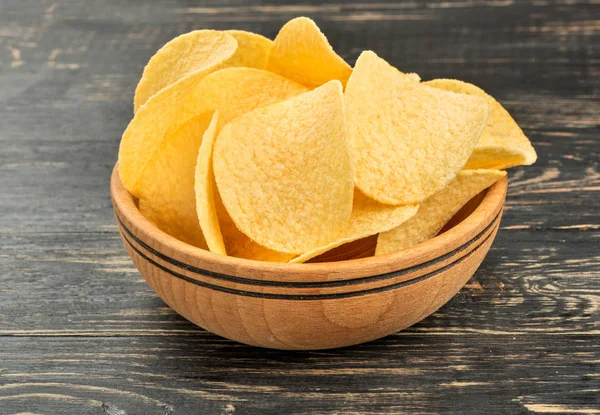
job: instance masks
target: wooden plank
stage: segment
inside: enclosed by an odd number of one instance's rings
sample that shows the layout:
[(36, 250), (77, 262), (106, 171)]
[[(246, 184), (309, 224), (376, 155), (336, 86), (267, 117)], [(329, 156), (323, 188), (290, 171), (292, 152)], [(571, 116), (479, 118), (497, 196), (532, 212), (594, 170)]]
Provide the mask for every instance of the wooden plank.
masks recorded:
[[(600, 144), (598, 124), (600, 83), (600, 28), (597, 2), (592, 0), (558, 1), (380, 1), (374, 4), (360, 0), (319, 2), (243, 0), (192, 2), (182, 1), (7, 0), (0, 3), (0, 326), (0, 413), (123, 414), (191, 414), (336, 413), (341, 414), (418, 413), (600, 413), (600, 350), (600, 212), (598, 208)], [(449, 303), (433, 316), (404, 332), (358, 347), (324, 352), (288, 353), (255, 349), (226, 341), (196, 328), (163, 305), (136, 272), (117, 236), (108, 193), (108, 181), (116, 156), (120, 136), (132, 116), (132, 92), (148, 57), (173, 36), (196, 28), (247, 29), (273, 37), (284, 22), (299, 14), (315, 18), (340, 54), (352, 64), (362, 49), (371, 49), (403, 70), (419, 72), (423, 78), (452, 77), (474, 82), (498, 98), (516, 118), (538, 150), (539, 160), (533, 167), (512, 169), (506, 210), (495, 244), (473, 280)]]
[[(577, 410), (593, 413), (598, 404), (597, 383), (597, 352), (584, 336), (572, 336), (568, 342), (556, 340), (554, 336), (540, 334), (536, 343), (528, 336), (464, 334), (431, 336), (412, 333), (397, 335), (361, 346), (334, 351), (292, 353), (262, 350), (225, 341), (210, 335), (154, 338), (150, 349), (145, 337), (64, 338), (50, 337), (39, 343), (27, 338), (3, 339), (0, 348), (4, 369), (1, 373), (0, 400), (13, 411), (41, 410), (43, 414), (55, 409), (80, 414), (99, 413), (95, 402), (130, 413), (169, 413), (165, 409), (168, 405), (173, 413), (227, 413), (228, 407), (237, 414), (282, 413), (340, 413), (347, 414), (410, 413), (421, 414), (444, 413), (480, 413), (483, 407), (492, 413), (543, 413), (542, 406), (563, 408), (560, 413)], [(61, 395), (57, 399), (32, 394)]]

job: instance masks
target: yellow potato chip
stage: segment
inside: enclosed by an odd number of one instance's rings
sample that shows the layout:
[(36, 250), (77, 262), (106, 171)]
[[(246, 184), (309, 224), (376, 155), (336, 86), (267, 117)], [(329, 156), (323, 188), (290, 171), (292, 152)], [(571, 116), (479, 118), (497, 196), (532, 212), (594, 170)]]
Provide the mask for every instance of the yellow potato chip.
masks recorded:
[(166, 44), (151, 58), (136, 89), (134, 101), (134, 113), (152, 96), (163, 89), (184, 79), (189, 76), (194, 75), (194, 81), (187, 85), (192, 86), (209, 73), (227, 67), (250, 67), (265, 70), (273, 41), (255, 33), (237, 30), (231, 30), (223, 32), (211, 30), (198, 30), (177, 37)]
[(221, 125), (238, 116), (253, 109), (295, 96), (308, 90), (299, 84), (267, 71), (250, 68), (227, 68), (212, 73), (193, 85), (187, 85), (189, 78), (163, 90), (154, 96), (138, 112), (124, 133), (119, 152), (119, 172), (124, 185), (133, 196), (140, 197), (142, 179), (145, 174), (145, 170), (163, 140), (171, 135), (190, 119), (200, 114), (220, 109), (219, 124)]
[(218, 68), (220, 64), (231, 58), (238, 47), (238, 43), (234, 37), (227, 33), (211, 30), (199, 30), (181, 35), (173, 39), (166, 44), (150, 59), (136, 88), (134, 102), (134, 113), (155, 94), (167, 87), (193, 75), (195, 83), (203, 76)]
[(486, 169), (503, 170), (528, 163), (526, 160), (527, 156), (518, 149), (504, 146), (486, 145), (478, 145), (473, 151), (466, 164), (464, 169), (474, 170), (475, 169)]
[(141, 188), (139, 203), (140, 212), (162, 230), (180, 240), (193, 245), (206, 249), (207, 245), (197, 219), (196, 212), (194, 188), (194, 171), (196, 163), (195, 155), (202, 140), (203, 135), (211, 120), (211, 113), (205, 113), (193, 118), (185, 124), (166, 140), (161, 143), (160, 147), (152, 161), (148, 166)]
[(195, 177), (196, 208), (200, 225), (209, 250), (216, 253), (250, 259), (275, 262), (286, 262), (294, 257), (290, 254), (284, 254), (272, 251), (255, 243), (237, 229), (224, 207), (217, 191), (212, 168), (212, 153), (215, 135), (217, 128), (218, 111), (214, 113), (212, 121), (204, 134), (198, 155)]
[(275, 262), (287, 262), (296, 256), (293, 254), (286, 254), (271, 250), (258, 244), (238, 230), (225, 208), (219, 194), (215, 190), (215, 204), (224, 243), (228, 255), (241, 258), (264, 261)]
[(172, 86), (155, 95), (137, 112), (125, 131), (121, 140), (118, 157), (119, 163), (119, 173), (124, 186), (133, 196), (140, 197), (144, 172), (169, 131), (173, 134), (187, 122), (192, 116), (181, 112), (180, 110), (184, 102), (189, 98), (192, 88), (188, 83), (192, 81), (191, 77)]
[[(174, 132), (168, 131), (164, 133), (159, 148), (148, 162), (139, 187), (142, 213), (168, 233), (184, 241), (199, 246), (200, 242), (194, 235), (202, 235), (196, 208), (196, 193), (194, 189), (194, 176), (198, 162), (210, 159), (210, 152), (205, 146), (201, 161), (199, 158), (199, 150), (202, 140), (202, 136), (209, 125), (213, 112), (218, 108), (219, 114), (207, 134), (209, 138), (224, 123), (235, 117), (259, 107), (290, 98), (306, 91), (305, 87), (267, 71), (250, 68), (227, 68), (211, 74), (202, 80), (189, 100), (194, 102), (195, 113), (178, 114), (178, 122), (182, 119), (190, 119)], [(215, 223), (209, 224), (210, 216), (204, 216), (202, 220), (209, 231), (206, 238), (210, 249), (224, 254), (224, 248), (220, 249)], [(212, 173), (204, 172), (213, 181)], [(156, 139), (153, 135), (148, 139)], [(205, 211), (210, 207), (204, 206)], [(145, 111), (145, 106), (140, 112)]]
[(306, 87), (268, 71), (244, 67), (235, 67), (220, 70), (209, 75), (201, 81), (195, 89), (190, 99), (186, 102), (181, 111), (189, 117), (207, 110), (219, 109), (218, 129), (223, 125), (243, 114), (261, 106), (265, 106), (279, 101), (287, 99), (308, 91)]
[(345, 84), (352, 71), (351, 67), (339, 56), (333, 50), (326, 38), (312, 19), (304, 17), (299, 17), (289, 21), (283, 26), (275, 39), (268, 63), (267, 69), (311, 88), (319, 86), (331, 80), (338, 80)]
[(279, 252), (301, 254), (333, 241), (349, 219), (352, 207), (353, 189), (353, 175), (347, 143), (342, 86), (339, 81), (332, 81), (316, 89), (296, 97), (243, 115), (223, 127), (215, 143), (213, 159), (214, 172), (220, 195), (227, 210), (237, 227), (258, 244)]
[(212, 167), (212, 155), (214, 140), (217, 129), (218, 111), (214, 112), (210, 124), (203, 135), (202, 142), (199, 149), (195, 171), (195, 206), (199, 224), (207, 244), (209, 251), (223, 255), (227, 255), (219, 225), (215, 203), (215, 188), (214, 177)]
[(518, 125), (502, 105), (492, 97), (476, 86), (465, 82), (449, 79), (436, 79), (424, 83), (430, 86), (449, 91), (483, 97), (489, 102), (489, 114), (487, 124), (473, 153), (466, 164), (465, 169), (504, 169), (520, 165), (531, 165), (536, 161), (537, 155), (529, 140)]
[(336, 240), (326, 245), (301, 255), (288, 262), (295, 263), (302, 263), (344, 244), (350, 242), (393, 229), (413, 217), (418, 210), (418, 205), (413, 205), (395, 206), (382, 204), (364, 195), (359, 191), (355, 189), (352, 212), (349, 221)]
[(259, 69), (264, 69), (266, 68), (270, 52), (273, 46), (273, 41), (261, 35), (249, 32), (238, 30), (229, 30), (225, 32), (235, 38), (238, 43), (238, 47), (234, 55), (225, 62), (225, 66), (238, 67), (249, 67)]
[[(147, 67), (148, 75), (144, 75), (139, 87), (140, 95), (147, 98), (137, 98), (138, 105), (140, 100), (145, 102), (143, 106), (139, 108), (123, 135), (119, 150), (119, 174), (125, 188), (136, 197), (140, 196), (142, 177), (148, 164), (161, 144), (167, 132), (174, 133), (191, 118), (201, 112), (189, 113), (182, 110), (183, 104), (188, 101), (195, 87), (201, 79), (211, 72), (217, 69), (229, 58), (233, 55), (237, 47), (237, 42), (232, 36), (213, 31), (199, 31), (194, 33), (190, 41), (200, 37), (204, 40), (199, 44), (214, 44), (214, 48), (209, 55), (204, 54), (204, 66), (196, 67), (194, 72), (186, 75), (158, 92), (159, 88), (167, 83), (159, 74), (156, 80), (153, 72), (161, 72), (160, 68), (164, 65), (172, 65), (178, 56), (175, 50), (171, 51), (179, 42), (171, 41), (166, 51), (162, 53), (157, 53), (158, 58)], [(166, 80), (176, 79), (175, 75), (169, 77), (165, 75)], [(191, 68), (191, 65), (183, 65), (183, 68)]]
[(468, 201), (500, 179), (506, 176), (506, 171), (488, 170), (463, 170), (444, 188), (429, 198), (421, 205), (416, 215), (398, 227), (386, 232), (379, 233), (375, 255), (377, 256), (399, 251), (420, 243), (435, 236), (443, 227)]
[(403, 74), (372, 52), (366, 51), (359, 56), (345, 91), (350, 148), (354, 167), (356, 186), (368, 196), (382, 203), (401, 205), (419, 203), (444, 187), (463, 167), (478, 141), (486, 124), (488, 109), (487, 101), (480, 97), (450, 92), (422, 85), (411, 75)]
[(212, 166), (212, 153), (215, 135), (217, 128), (218, 110), (213, 116), (211, 123), (204, 134), (198, 155), (195, 177), (196, 208), (200, 225), (209, 250), (226, 256), (229, 250), (229, 255), (250, 259), (277, 262), (286, 262), (294, 256), (290, 254), (282, 254), (263, 247), (253, 242), (237, 229), (227, 213), (217, 192)]

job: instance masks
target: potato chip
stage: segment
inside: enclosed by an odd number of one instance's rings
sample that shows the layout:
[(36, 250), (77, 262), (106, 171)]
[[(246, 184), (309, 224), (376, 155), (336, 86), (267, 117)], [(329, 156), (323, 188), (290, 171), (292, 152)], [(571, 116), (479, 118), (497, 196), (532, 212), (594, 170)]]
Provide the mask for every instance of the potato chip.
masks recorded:
[(196, 179), (195, 183), (196, 197), (196, 207), (199, 221), (209, 249), (212, 252), (241, 258), (274, 262), (288, 262), (295, 255), (280, 253), (261, 246), (256, 243), (239, 231), (229, 216), (217, 191), (212, 166), (212, 153), (217, 123), (215, 122), (218, 117), (214, 116), (210, 126), (205, 133), (199, 152), (196, 168)]
[(288, 262), (295, 263), (301, 263), (313, 258), (344, 244), (350, 242), (393, 229), (413, 217), (418, 210), (418, 205), (411, 205), (397, 206), (382, 204), (364, 195), (359, 191), (355, 189), (352, 212), (349, 221), (336, 240), (326, 245), (301, 255)]
[(350, 147), (355, 173), (356, 186), (368, 196), (382, 203), (401, 205), (419, 203), (444, 187), (463, 167), (478, 141), (487, 121), (487, 101), (480, 97), (450, 92), (422, 85), (413, 76), (402, 73), (370, 51), (365, 51), (359, 56), (345, 91)]
[(168, 88), (155, 95), (137, 112), (125, 131), (121, 140), (118, 157), (119, 163), (119, 173), (124, 186), (133, 196), (140, 197), (142, 180), (145, 170), (169, 131), (173, 134), (193, 116), (180, 111), (183, 103), (189, 99), (192, 89), (188, 83), (193, 81), (191, 77)]
[(416, 215), (398, 227), (387, 232), (380, 233), (377, 241), (376, 256), (399, 251), (420, 243), (435, 236), (452, 217), (473, 197), (506, 175), (506, 171), (488, 170), (463, 170), (444, 188), (429, 198), (421, 205)]
[(263, 261), (276, 262), (287, 262), (297, 255), (292, 254), (287, 254), (274, 251), (260, 245), (253, 241), (246, 235), (239, 231), (225, 208), (219, 194), (215, 190), (215, 204), (224, 243), (228, 255), (241, 258)]
[[(137, 113), (125, 132), (122, 139), (119, 154), (119, 172), (124, 185), (134, 196), (139, 197), (141, 190), (141, 183), (146, 167), (163, 140), (171, 135), (190, 119), (200, 114), (220, 109), (219, 121), (221, 125), (242, 114), (261, 106), (270, 104), (306, 92), (307, 88), (270, 72), (251, 68), (228, 68), (214, 72), (192, 86), (187, 86), (187, 80), (177, 83), (175, 88), (170, 87), (157, 94)], [(188, 90), (179, 90), (182, 85)]]
[(346, 137), (346, 126), (344, 120), (342, 87), (340, 81), (332, 81), (316, 89), (291, 99), (247, 113), (224, 126), (216, 140), (213, 158), (214, 174), (223, 203), (237, 227), (258, 244), (279, 252), (301, 254), (333, 241), (349, 219), (352, 207), (353, 189), (353, 175)]
[(476, 86), (465, 82), (449, 79), (436, 79), (425, 83), (427, 85), (449, 91), (483, 97), (487, 99), (489, 106), (489, 114), (487, 123), (479, 142), (464, 168), (468, 169), (504, 169), (520, 165), (531, 165), (536, 161), (537, 155), (529, 140), (518, 125), (502, 105), (492, 97)]
[(212, 167), (212, 155), (214, 140), (217, 129), (218, 111), (215, 111), (211, 121), (203, 136), (201, 145), (199, 149), (195, 171), (195, 206), (199, 224), (207, 244), (209, 250), (222, 255), (226, 255), (226, 250), (223, 241), (216, 210), (215, 203), (215, 188), (214, 177)]
[(225, 209), (216, 188), (212, 166), (212, 154), (215, 135), (217, 128), (218, 110), (213, 116), (211, 123), (204, 134), (198, 155), (195, 177), (196, 208), (200, 225), (209, 250), (216, 253), (250, 259), (277, 262), (287, 262), (293, 255), (274, 252), (255, 243), (237, 229)]
[(200, 225), (209, 250), (216, 253), (250, 259), (275, 262), (287, 262), (295, 255), (278, 253), (255, 243), (237, 229), (224, 207), (216, 188), (212, 166), (212, 154), (215, 135), (217, 128), (218, 111), (215, 113), (209, 126), (204, 134), (198, 155), (195, 177), (196, 208)]
[(188, 117), (210, 109), (220, 109), (218, 128), (237, 117), (256, 108), (287, 99), (308, 91), (306, 87), (268, 71), (244, 67), (221, 69), (209, 75), (201, 81), (195, 89), (191, 97), (182, 108), (181, 113), (186, 113)]
[[(181, 110), (183, 103), (187, 102), (197, 83), (208, 74), (217, 69), (236, 52), (237, 42), (232, 36), (213, 31), (197, 31), (187, 35), (183, 35), (170, 42), (158, 52), (148, 65), (138, 87), (139, 97), (136, 89), (136, 109), (139, 108), (123, 135), (119, 150), (119, 172), (121, 180), (126, 189), (136, 197), (140, 196), (142, 176), (147, 165), (162, 142), (168, 131), (174, 133), (191, 118), (201, 112), (190, 113)], [(165, 66), (173, 66), (181, 55), (177, 53), (177, 44), (194, 45), (194, 42), (205, 46), (198, 55), (204, 53), (203, 58), (191, 59), (197, 66), (193, 67), (190, 63), (183, 65), (178, 78), (176, 74), (166, 75), (171, 69), (161, 70)], [(185, 69), (193, 72), (186, 74)], [(175, 83), (167, 84), (175, 79)], [(145, 102), (140, 108), (140, 102)], [(165, 72), (163, 80), (162, 72)], [(163, 89), (159, 88), (169, 85)]]
[(134, 113), (155, 94), (169, 86), (185, 79), (193, 75), (195, 82), (188, 85), (190, 87), (211, 71), (218, 69), (219, 65), (231, 58), (238, 47), (238, 43), (232, 35), (222, 32), (211, 30), (197, 30), (177, 37), (167, 43), (150, 59), (136, 88), (134, 102)]
[(249, 32), (238, 30), (229, 30), (224, 32), (235, 38), (238, 43), (238, 47), (234, 55), (225, 62), (225, 66), (238, 67), (247, 67), (259, 69), (264, 69), (266, 68), (270, 52), (273, 46), (273, 41), (261, 35)]
[(211, 113), (204, 113), (190, 120), (168, 139), (163, 141), (147, 169), (141, 188), (139, 203), (140, 212), (162, 230), (180, 240), (193, 245), (206, 249), (207, 245), (197, 219), (196, 212), (194, 188), (194, 171), (196, 163), (195, 155), (201, 143), (203, 134), (211, 121)]
[(304, 17), (299, 17), (289, 21), (283, 26), (275, 39), (268, 63), (267, 69), (311, 88), (319, 86), (331, 80), (338, 80), (345, 84), (352, 71), (351, 67), (339, 56), (333, 50), (326, 38), (312, 19)]
[[(193, 75), (196, 82), (209, 73), (227, 67), (248, 67), (265, 70), (273, 41), (255, 33), (237, 30), (232, 30), (221, 32), (210, 30), (199, 30), (182, 35), (169, 42), (152, 57), (145, 69), (141, 79), (137, 86), (134, 101), (134, 113), (153, 95), (165, 88), (182, 80), (188, 76)], [(194, 87), (194, 83), (190, 83), (190, 89)]]
[[(219, 109), (219, 114), (210, 130), (206, 132), (209, 137), (217, 131), (220, 125), (239, 115), (259, 107), (283, 100), (300, 94), (307, 90), (305, 87), (267, 71), (250, 68), (227, 68), (211, 74), (201, 81), (189, 101), (194, 102), (195, 116), (191, 113), (177, 117), (191, 119), (174, 132), (167, 131), (158, 149), (148, 163), (142, 177), (140, 188), (140, 206), (142, 212), (166, 232), (182, 240), (199, 246), (200, 241), (196, 235), (202, 235), (199, 220), (210, 231), (207, 235), (207, 241), (211, 250), (224, 254), (225, 249), (219, 247), (218, 234), (215, 222), (210, 223), (211, 215), (199, 218), (196, 208), (196, 193), (194, 189), (194, 177), (203, 135), (209, 124), (215, 109)], [(205, 146), (202, 160), (210, 160), (210, 152)], [(211, 206), (201, 206), (205, 214)], [(212, 172), (199, 173), (209, 175), (212, 183)], [(207, 194), (209, 184), (205, 183)], [(140, 112), (145, 111), (145, 106)]]
[(527, 156), (521, 151), (513, 147), (489, 145), (478, 145), (473, 151), (464, 168), (469, 170), (478, 169), (486, 169), (503, 170), (527, 163)]

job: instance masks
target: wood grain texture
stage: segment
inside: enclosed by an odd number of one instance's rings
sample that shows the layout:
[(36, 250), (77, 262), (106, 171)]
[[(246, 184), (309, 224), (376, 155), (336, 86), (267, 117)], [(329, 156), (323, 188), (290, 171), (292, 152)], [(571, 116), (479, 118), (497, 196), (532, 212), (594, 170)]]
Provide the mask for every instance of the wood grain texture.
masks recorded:
[[(0, 349), (0, 413), (79, 414), (313, 413), (318, 414), (419, 413), (600, 414), (600, 350), (600, 211), (597, 203), (600, 186), (600, 46), (599, 4), (592, 0), (558, 1), (413, 1), (275, 2), (241, 0), (194, 2), (181, 0), (159, 1), (6, 0), (0, 3)], [(511, 170), (507, 205), (494, 246), (472, 281), (447, 306), (409, 330), (363, 346), (329, 352), (295, 353), (261, 351), (212, 336), (177, 316), (158, 299), (135, 270), (121, 245), (113, 217), (107, 186), (121, 135), (131, 116), (133, 91), (144, 65), (153, 52), (175, 35), (197, 28), (247, 29), (273, 37), (283, 22), (299, 14), (311, 15), (320, 25), (340, 54), (352, 64), (362, 49), (372, 49), (404, 71), (420, 73), (423, 78), (454, 77), (476, 83), (497, 98), (512, 113), (538, 150), (539, 160), (533, 167)]]

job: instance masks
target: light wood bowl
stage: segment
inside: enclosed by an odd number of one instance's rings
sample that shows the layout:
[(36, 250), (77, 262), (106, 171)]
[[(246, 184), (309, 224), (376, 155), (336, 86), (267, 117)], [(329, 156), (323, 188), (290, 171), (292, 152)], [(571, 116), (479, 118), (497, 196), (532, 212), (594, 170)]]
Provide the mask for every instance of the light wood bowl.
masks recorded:
[[(268, 263), (218, 255), (186, 244), (163, 232), (141, 215), (134, 199), (123, 186), (115, 167), (111, 180), (111, 194), (118, 227), (125, 246), (139, 271), (151, 287), (167, 304), (184, 317), (206, 330), (235, 341), (268, 348), (298, 350), (324, 349), (353, 345), (380, 338), (408, 327), (430, 315), (454, 296), (471, 277), (489, 250), (499, 226), (507, 189), (507, 178), (496, 183), (454, 218), (454, 226), (432, 239), (416, 246), (394, 254), (333, 262), (298, 264)], [(375, 238), (365, 238), (367, 244), (372, 248)], [(364, 249), (355, 250), (353, 255), (360, 256)]]

